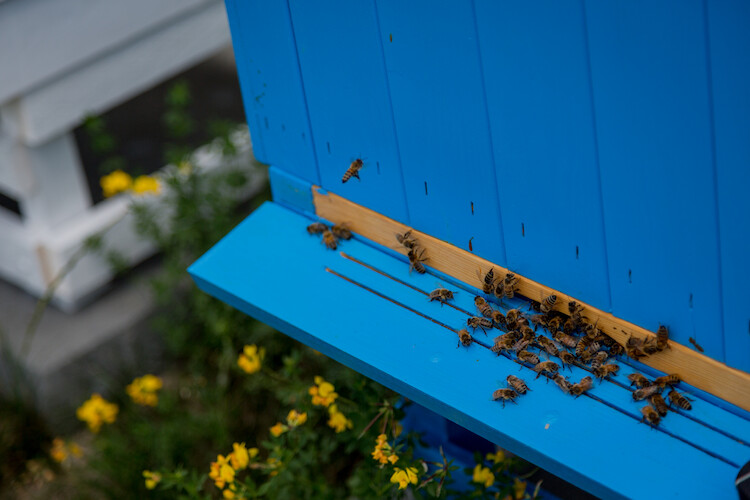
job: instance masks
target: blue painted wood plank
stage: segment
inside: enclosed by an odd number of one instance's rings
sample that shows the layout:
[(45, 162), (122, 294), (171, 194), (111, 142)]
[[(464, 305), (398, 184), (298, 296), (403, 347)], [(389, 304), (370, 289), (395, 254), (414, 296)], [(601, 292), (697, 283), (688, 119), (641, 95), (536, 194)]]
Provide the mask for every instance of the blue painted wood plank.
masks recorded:
[[(727, 464), (661, 432), (652, 430), (634, 419), (589, 398), (571, 399), (551, 384), (533, 381), (533, 392), (503, 409), (489, 397), (509, 373), (518, 374), (518, 365), (477, 345), (456, 349), (456, 335), (441, 326), (324, 270), (335, 267), (355, 278), (375, 284), (393, 300), (421, 304), (448, 318), (447, 307), (424, 302), (414, 291), (403, 286), (389, 287), (381, 276), (328, 250), (304, 230), (310, 220), (273, 204), (265, 204), (189, 268), (192, 275), (204, 290), (365, 374), (454, 421), (598, 495), (607, 497), (726, 498), (734, 494), (732, 482), (737, 470)], [(607, 447), (591, 446), (581, 450), (579, 429), (598, 429), (605, 422), (609, 433), (628, 437), (609, 440)], [(650, 475), (648, 486), (633, 480), (629, 470), (613, 466), (611, 456), (617, 456), (618, 463), (637, 463), (642, 470), (680, 470), (679, 479), (671, 474)], [(394, 259), (355, 240), (343, 243), (341, 250), (369, 259), (371, 251), (378, 266), (393, 265)], [(318, 292), (289, 306), (288, 281), (292, 279), (314, 284)], [(334, 307), (338, 323), (346, 328), (332, 328), (328, 316), (319, 313)], [(271, 236), (284, 245), (256, 245), (256, 239), (268, 240)], [(296, 266), (280, 265), (292, 261), (300, 263)], [(362, 321), (363, 311), (367, 311), (367, 321)]]
[(706, 354), (719, 361), (724, 359), (715, 189), (712, 171), (712, 144), (703, 9), (700, 0), (678, 1), (633, 2), (591, 1), (585, 3), (593, 87), (613, 310), (615, 315), (654, 331), (660, 323), (669, 325), (672, 338), (688, 346), (688, 338), (693, 337), (705, 348)]
[[(319, 164), (322, 187), (405, 224), (409, 222), (393, 119), (374, 5), (373, 1), (357, 2), (338, 0), (322, 3), (292, 0), (290, 6), (306, 96)], [(343, 185), (342, 175), (356, 158), (363, 158), (365, 166), (360, 173), (361, 181), (353, 178)]]
[(299, 65), (288, 7), (285, 2), (226, 0), (226, 4), (247, 120), (253, 142), (253, 151), (259, 161), (274, 165), (315, 184), (320, 182), (299, 69)]
[(309, 182), (292, 175), (272, 165), (269, 169), (269, 179), (273, 200), (283, 206), (297, 210), (314, 214), (315, 210), (312, 194), (312, 186)]
[(383, 0), (376, 4), (400, 151), (408, 208), (413, 227), (467, 250), (471, 247), (476, 254), (503, 265), (505, 256), (490, 138), (473, 15), (470, 1), (411, 1)]
[(747, 192), (750, 187), (750, 4), (744, 1), (707, 2), (710, 53), (716, 145), (716, 163), (721, 259), (721, 270), (726, 364), (750, 372), (750, 290), (750, 197)]
[(523, 275), (574, 296), (603, 310), (610, 310), (609, 284), (594, 126), (582, 4), (578, 2), (538, 1), (497, 2), (493, 0), (476, 0), (476, 15), (496, 164), (508, 266)]

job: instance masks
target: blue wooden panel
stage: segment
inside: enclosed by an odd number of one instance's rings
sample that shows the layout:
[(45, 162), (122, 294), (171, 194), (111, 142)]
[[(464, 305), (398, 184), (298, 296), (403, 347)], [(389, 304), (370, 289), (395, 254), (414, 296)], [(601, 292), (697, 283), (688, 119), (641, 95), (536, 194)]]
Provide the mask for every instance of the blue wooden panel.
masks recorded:
[(255, 156), (262, 162), (272, 164), (310, 182), (320, 183), (302, 86), (296, 49), (288, 7), (285, 2), (226, 0), (229, 21), (247, 120), (250, 130)]
[(708, 22), (715, 126), (717, 183), (718, 193), (725, 346), (727, 364), (750, 372), (750, 239), (750, 197), (747, 192), (750, 187), (750, 2), (738, 1), (708, 2)]
[(538, 1), (499, 2), (492, 0), (476, 0), (476, 15), (494, 148), (508, 266), (521, 274), (585, 301), (603, 310), (610, 309), (609, 282), (603, 227), (602, 210), (582, 6), (580, 2)]
[[(354, 2), (343, 0), (320, 2), (292, 0), (290, 6), (305, 90), (318, 159), (322, 186), (355, 202), (368, 207), (403, 223), (409, 224), (401, 170), (374, 4), (370, 1)], [(342, 175), (355, 158), (364, 158), (365, 166), (359, 175), (363, 180), (352, 179), (342, 185)]]
[(401, 158), (408, 207), (413, 227), (467, 250), (471, 239), (474, 252), (501, 265), (505, 264), (505, 256), (490, 138), (471, 1), (409, 1), (387, 0), (377, 2), (381, 38), (383, 45)]
[(602, 187), (613, 314), (655, 331), (660, 323), (670, 325), (670, 333), (679, 343), (688, 344), (688, 337), (695, 337), (709, 356), (720, 361), (724, 359), (716, 209), (703, 7), (699, 0), (681, 1), (662, 0), (629, 2), (601, 1), (586, 2), (586, 10)]
[[(629, 401), (627, 391), (609, 382), (597, 384), (592, 393), (609, 404), (586, 397), (575, 400), (541, 379), (535, 380), (510, 360), (495, 355), (479, 344), (457, 349), (455, 334), (391, 301), (398, 302), (456, 327), (464, 321), (467, 315), (450, 307), (428, 302), (424, 295), (324, 248), (318, 238), (306, 234), (308, 219), (273, 204), (266, 204), (242, 223), (189, 269), (200, 286), (210, 293), (405, 395), (426, 407), (594, 493), (607, 498), (732, 498), (735, 467), (659, 430), (653, 430), (615, 408), (617, 401), (634, 408), (638, 406)], [(344, 243), (341, 250), (392, 273), (421, 289), (430, 289), (434, 276), (409, 274), (405, 263), (355, 239)], [(718, 454), (735, 461), (744, 454), (741, 449), (724, 439), (710, 439), (716, 433), (671, 414), (664, 422), (675, 433), (688, 433)], [(505, 409), (488, 397), (509, 373), (524, 375), (533, 391)], [(607, 446), (580, 447), (580, 429), (598, 429), (605, 421), (609, 435), (626, 439), (607, 439)], [(316, 292), (289, 306), (289, 280), (315, 283)], [(677, 470), (680, 474), (648, 474), (648, 484), (633, 480), (632, 470), (616, 464), (637, 463), (642, 471)], [(387, 300), (326, 271), (326, 267), (342, 273), (392, 300)], [(329, 316), (320, 313), (335, 308), (339, 328), (332, 328)], [(282, 245), (258, 245), (253, 242), (270, 239), (286, 242)], [(471, 302), (468, 294), (460, 303)], [(285, 265), (293, 260), (298, 266)]]

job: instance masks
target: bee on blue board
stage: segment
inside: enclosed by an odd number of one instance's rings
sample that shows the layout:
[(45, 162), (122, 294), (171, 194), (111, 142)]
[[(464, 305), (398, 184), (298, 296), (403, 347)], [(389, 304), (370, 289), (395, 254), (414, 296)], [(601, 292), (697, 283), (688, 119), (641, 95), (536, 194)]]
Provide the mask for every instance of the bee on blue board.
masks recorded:
[(346, 183), (351, 177), (355, 177), (359, 180), (361, 180), (359, 176), (359, 170), (364, 166), (363, 159), (358, 158), (351, 162), (349, 167), (344, 174), (342, 178), (342, 183)]

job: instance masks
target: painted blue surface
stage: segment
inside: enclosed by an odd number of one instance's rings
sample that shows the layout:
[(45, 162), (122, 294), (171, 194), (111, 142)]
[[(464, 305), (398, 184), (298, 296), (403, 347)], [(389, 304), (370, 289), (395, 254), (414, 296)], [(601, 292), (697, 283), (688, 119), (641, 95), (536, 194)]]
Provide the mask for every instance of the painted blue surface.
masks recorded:
[(730, 365), (750, 372), (750, 307), (748, 303), (748, 285), (750, 278), (750, 199), (748, 191), (750, 184), (750, 44), (747, 37), (750, 32), (750, 2), (738, 1), (707, 2), (708, 33), (716, 145), (716, 161), (722, 288), (726, 362)]
[(617, 2), (611, 1), (586, 1), (586, 13), (592, 76), (613, 314), (653, 331), (662, 323), (670, 326), (670, 335), (678, 342), (689, 346), (688, 338), (693, 337), (704, 347), (706, 354), (719, 361), (724, 361), (716, 204), (713, 169), (712, 140), (703, 4), (700, 0), (687, 0), (682, 2), (664, 1)]
[(274, 201), (286, 207), (311, 214), (315, 214), (315, 208), (313, 202), (312, 191), (310, 183), (272, 165), (269, 169), (269, 179)]
[(499, 2), (492, 0), (476, 0), (476, 13), (500, 196), (508, 267), (523, 275), (574, 296), (603, 310), (610, 310), (609, 284), (601, 199), (582, 3), (550, 0), (539, 2)]
[[(594, 398), (584, 397), (574, 400), (543, 379), (533, 380), (531, 372), (475, 343), (468, 348), (456, 348), (457, 338), (453, 332), (405, 308), (412, 309), (457, 329), (467, 318), (466, 312), (428, 301), (423, 292), (435, 287), (436, 276), (409, 274), (407, 264), (356, 238), (341, 245), (342, 251), (418, 289), (407, 287), (338, 253), (326, 250), (319, 239), (306, 233), (307, 218), (269, 202), (256, 211), (191, 267), (190, 272), (202, 289), (395, 390), (403, 395), (599, 496), (641, 498), (732, 498), (736, 462), (747, 456), (749, 448), (697, 422), (672, 413), (663, 422), (663, 430), (653, 430), (632, 417), (640, 405), (630, 402), (629, 391), (611, 382), (598, 383), (592, 391)], [(489, 399), (493, 390), (503, 385), (506, 374), (522, 375), (534, 391), (504, 408)], [(317, 292), (289, 306), (288, 281), (315, 283)], [(599, 429), (606, 425), (606, 446), (581, 446), (581, 429)], [(632, 470), (617, 464), (637, 464), (641, 471), (674, 470), (680, 474), (650, 474), (647, 487), (632, 478)], [(337, 322), (347, 328), (332, 328), (327, 317), (316, 312), (330, 308), (332, 297), (337, 299)], [(456, 302), (460, 310), (471, 302), (470, 293), (459, 293)], [(372, 292), (327, 272), (327, 268), (367, 286)], [(285, 242), (281, 245), (257, 245), (257, 240)], [(575, 368), (570, 377), (577, 380), (584, 374)], [(734, 430), (749, 439), (739, 424)], [(340, 307), (340, 297), (346, 297), (347, 307)], [(299, 262), (299, 266), (282, 265), (291, 261)], [(487, 343), (481, 332), (476, 340)], [(724, 411), (715, 407), (708, 413)]]

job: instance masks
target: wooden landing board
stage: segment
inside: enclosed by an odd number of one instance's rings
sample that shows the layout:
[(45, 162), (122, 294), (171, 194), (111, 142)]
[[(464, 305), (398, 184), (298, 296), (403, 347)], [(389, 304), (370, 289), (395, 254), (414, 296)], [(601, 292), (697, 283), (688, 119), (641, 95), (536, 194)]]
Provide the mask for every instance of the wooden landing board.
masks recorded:
[[(425, 295), (442, 281), (434, 275), (410, 273), (404, 259), (358, 237), (342, 243), (337, 251), (326, 250), (319, 237), (307, 235), (305, 228), (311, 219), (270, 202), (258, 209), (188, 269), (200, 287), (207, 292), (505, 448), (602, 498), (732, 498), (739, 463), (750, 454), (750, 421), (696, 398), (692, 418), (671, 412), (655, 430), (639, 422), (641, 404), (633, 403), (622, 374), (612, 381), (597, 382), (589, 395), (574, 399), (543, 378), (534, 381), (534, 372), (488, 350), (492, 335), (475, 334), (475, 341), (470, 347), (457, 347), (455, 328), (464, 325), (473, 304), (473, 293), (461, 289), (451, 307), (428, 301)], [(508, 373), (520, 376), (528, 382), (531, 392), (504, 408), (489, 396), (502, 385)], [(295, 293), (292, 283), (304, 283), (313, 293)], [(576, 366), (568, 375), (575, 381), (588, 374)], [(591, 433), (606, 428), (605, 439), (591, 441)], [(648, 478), (647, 484), (632, 479), (634, 469)]]
[[(750, 411), (750, 374), (729, 367), (680, 344), (670, 342), (671, 348), (640, 360), (644, 363), (667, 374), (678, 374), (683, 381), (744, 409)], [(406, 250), (398, 245), (395, 235), (411, 228), (332, 193), (313, 187), (313, 200), (317, 215), (332, 222), (345, 223), (355, 232), (377, 243), (406, 254)], [(472, 286), (481, 286), (476, 270), (481, 270), (482, 275), (492, 268), (504, 275), (508, 270), (473, 254), (423, 233), (412, 230), (429, 259), (426, 265)], [(624, 345), (631, 335), (635, 337), (652, 337), (654, 333), (593, 307), (563, 293), (536, 282), (517, 275), (520, 280), (518, 293), (533, 300), (540, 301), (552, 294), (557, 295), (556, 309), (567, 314), (568, 301), (575, 300), (584, 307), (583, 315), (614, 339)]]

